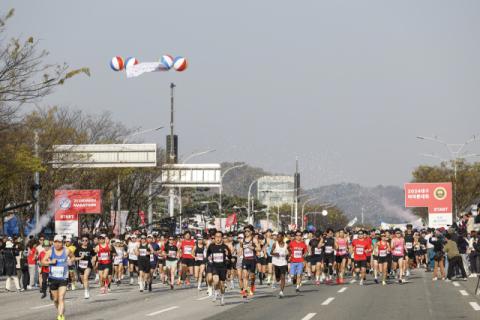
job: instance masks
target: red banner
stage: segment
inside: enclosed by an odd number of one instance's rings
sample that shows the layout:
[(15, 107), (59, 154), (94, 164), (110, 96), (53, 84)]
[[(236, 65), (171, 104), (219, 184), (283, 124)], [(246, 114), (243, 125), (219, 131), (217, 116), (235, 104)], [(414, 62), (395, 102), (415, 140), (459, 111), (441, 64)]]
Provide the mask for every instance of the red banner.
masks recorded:
[(405, 186), (405, 207), (428, 207), (429, 219), (429, 227), (445, 227), (452, 224), (452, 188), (451, 183), (407, 183)]
[(145, 226), (145, 222), (144, 220), (146, 216), (147, 215), (143, 214), (141, 210), (139, 210), (139, 214), (142, 222), (143, 223), (141, 224)]
[(224, 226), (229, 227), (236, 223), (236, 213), (232, 214), (234, 215), (229, 216), (226, 220), (226, 225)]

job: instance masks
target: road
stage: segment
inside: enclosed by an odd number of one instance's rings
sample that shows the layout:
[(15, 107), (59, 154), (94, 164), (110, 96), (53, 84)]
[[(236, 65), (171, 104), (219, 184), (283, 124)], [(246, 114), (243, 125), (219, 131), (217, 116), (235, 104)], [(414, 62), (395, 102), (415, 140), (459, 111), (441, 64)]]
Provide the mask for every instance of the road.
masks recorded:
[[(102, 295), (96, 282), (91, 289), (92, 300), (84, 300), (84, 290), (67, 291), (65, 319), (132, 319), (132, 317), (153, 318), (168, 317), (168, 319), (239, 319), (248, 313), (248, 319), (296, 319), (300, 320), (317, 319), (344, 319), (348, 318), (363, 319), (414, 319), (427, 318), (448, 319), (453, 318), (480, 319), (480, 296), (473, 295), (478, 278), (468, 278), (468, 282), (456, 281), (449, 283), (441, 281), (431, 281), (432, 273), (427, 273), (422, 269), (415, 269), (409, 281), (401, 285), (391, 280), (387, 281), (387, 285), (375, 284), (372, 276), (368, 276), (364, 286), (359, 286), (352, 276), (347, 277), (344, 285), (315, 285), (314, 281), (303, 280), (300, 294), (295, 294), (294, 288), (289, 284), (285, 287), (285, 299), (278, 299), (278, 289), (257, 285), (255, 295), (245, 300), (238, 294), (239, 290), (227, 290), (225, 297), (226, 306), (222, 307), (219, 302), (213, 303), (204, 290), (199, 292), (193, 282), (187, 290), (176, 286), (174, 290), (156, 281), (151, 292), (138, 292), (138, 286), (129, 286), (126, 279), (120, 287), (113, 285), (111, 293)], [(29, 291), (21, 293), (0, 293), (0, 319), (56, 319), (56, 309), (48, 298), (41, 300), (38, 292)], [(0, 287), (5, 287), (5, 281), (0, 281)]]

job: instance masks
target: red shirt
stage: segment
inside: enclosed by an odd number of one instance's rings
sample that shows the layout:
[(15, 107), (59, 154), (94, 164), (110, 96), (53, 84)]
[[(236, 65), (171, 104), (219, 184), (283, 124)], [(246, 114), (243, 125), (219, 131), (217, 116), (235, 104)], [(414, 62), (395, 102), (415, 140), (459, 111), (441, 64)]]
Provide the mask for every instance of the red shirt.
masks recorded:
[(98, 244), (99, 248), (98, 253), (98, 263), (101, 264), (109, 264), (110, 262), (110, 249), (108, 244), (105, 244), (105, 247), (101, 247), (101, 246), (102, 245)]
[[(42, 272), (45, 273), (49, 273), (49, 267), (42, 266)], [(42, 251), (39, 256), (39, 261), (40, 261), (44, 258), (45, 254), (45, 251)]]
[(292, 263), (296, 263), (303, 262), (303, 253), (307, 251), (307, 247), (305, 243), (303, 242), (298, 242), (295, 240), (290, 242), (288, 246), (291, 250), (291, 254), (290, 261)]
[(33, 248), (28, 250), (30, 250), (30, 251), (29, 255), (27, 259), (28, 264), (30, 265), (34, 265), (36, 262), (34, 256), (35, 258), (35, 254), (36, 250), (37, 249)]
[[(369, 243), (371, 248), (372, 241), (372, 238), (370, 237), (368, 237), (364, 240), (367, 240)], [(371, 252), (367, 252), (369, 253), (366, 253), (366, 257), (370, 257), (371, 256)]]
[(185, 240), (181, 242), (182, 256), (183, 259), (194, 259), (194, 257), (192, 254), (193, 247), (195, 246), (195, 242), (192, 238), (189, 242)]
[(366, 260), (367, 258), (365, 250), (371, 249), (371, 246), (368, 240), (364, 239), (360, 240), (361, 239), (357, 239), (353, 240), (352, 245), (354, 248), (354, 260), (357, 261)]

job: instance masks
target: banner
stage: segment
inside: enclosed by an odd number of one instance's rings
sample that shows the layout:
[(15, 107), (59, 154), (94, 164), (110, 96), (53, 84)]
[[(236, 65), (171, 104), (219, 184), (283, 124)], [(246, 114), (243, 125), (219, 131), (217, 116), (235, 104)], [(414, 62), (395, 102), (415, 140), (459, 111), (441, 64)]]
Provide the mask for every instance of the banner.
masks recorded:
[(139, 214), (141, 219), (142, 225), (145, 226), (145, 219), (146, 215), (141, 212), (143, 211), (139, 210)]
[(139, 63), (136, 65), (126, 68), (127, 79), (128, 78), (136, 77), (142, 74), (147, 72), (151, 72), (168, 71), (167, 67), (162, 63), (158, 62), (146, 62), (142, 63)]
[(236, 223), (236, 213), (233, 214), (226, 219), (226, 227), (230, 227), (234, 224)]
[(220, 229), (220, 218), (215, 218), (215, 227), (218, 232)]
[(430, 228), (435, 228), (446, 227), (452, 224), (452, 190), (451, 183), (405, 183), (405, 207), (428, 207), (428, 224)]
[(357, 221), (357, 217), (354, 218), (354, 219), (349, 222), (347, 226), (350, 227), (352, 227)]
[(125, 233), (126, 224), (129, 211), (121, 211), (120, 218), (121, 216), (121, 224), (120, 233)]

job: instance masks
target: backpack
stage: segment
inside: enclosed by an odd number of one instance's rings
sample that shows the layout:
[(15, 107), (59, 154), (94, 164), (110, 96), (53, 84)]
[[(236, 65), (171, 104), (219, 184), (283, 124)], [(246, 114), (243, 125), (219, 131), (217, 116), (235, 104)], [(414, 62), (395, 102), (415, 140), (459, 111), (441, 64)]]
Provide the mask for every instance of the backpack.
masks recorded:
[(477, 224), (480, 224), (480, 214), (479, 214), (475, 217), (475, 221), (473, 221)]

